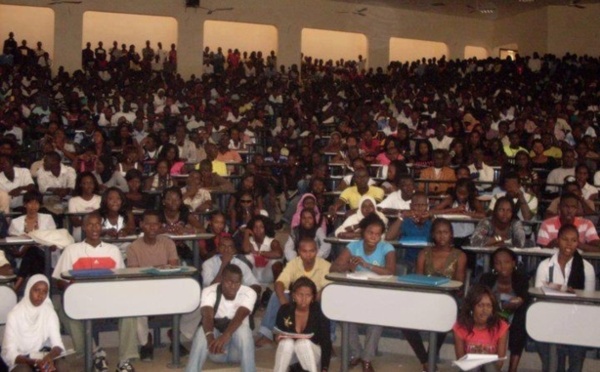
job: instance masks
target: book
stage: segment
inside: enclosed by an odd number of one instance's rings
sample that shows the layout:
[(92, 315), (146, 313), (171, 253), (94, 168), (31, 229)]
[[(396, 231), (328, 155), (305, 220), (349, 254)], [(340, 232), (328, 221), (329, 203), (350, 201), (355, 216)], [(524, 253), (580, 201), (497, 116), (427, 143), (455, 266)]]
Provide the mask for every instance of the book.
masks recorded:
[(433, 286), (437, 286), (448, 283), (450, 279), (443, 277), (430, 276), (419, 274), (409, 274), (398, 277), (398, 281), (403, 282), (420, 285)]
[(77, 270), (68, 270), (71, 275), (71, 276), (80, 278), (91, 277), (95, 277), (110, 276), (114, 274), (114, 272), (110, 269), (79, 269)]
[(505, 360), (507, 357), (500, 358), (496, 355), (492, 354), (467, 354), (452, 363), (452, 364), (457, 367), (464, 371), (468, 371), (474, 369), (483, 365), (496, 362), (501, 360)]
[[(38, 352), (30, 353), (30, 358), (35, 359), (42, 359), (49, 353), (45, 351), (40, 351)], [(75, 350), (73, 349), (67, 349), (52, 360), (55, 360), (64, 357), (74, 354), (75, 354)]]
[(282, 336), (282, 337), (296, 339), (309, 339), (313, 337), (314, 333), (303, 334), (297, 333), (286, 332), (281, 330), (276, 327), (275, 326), (273, 332)]

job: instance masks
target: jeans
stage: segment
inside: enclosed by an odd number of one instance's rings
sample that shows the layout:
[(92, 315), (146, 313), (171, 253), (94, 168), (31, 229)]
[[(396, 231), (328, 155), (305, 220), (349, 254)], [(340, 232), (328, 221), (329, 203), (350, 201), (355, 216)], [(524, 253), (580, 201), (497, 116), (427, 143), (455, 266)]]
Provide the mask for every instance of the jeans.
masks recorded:
[[(273, 293), (271, 296), (266, 309), (258, 332), (269, 339), (273, 340), (273, 330), (276, 324), (277, 314), (279, 309), (281, 305), (278, 297), (276, 293)], [(289, 300), (289, 293), (285, 293), (286, 298)]]
[[(565, 345), (557, 345), (557, 372), (579, 372), (583, 370), (583, 366), (587, 350), (588, 349), (584, 347)], [(550, 372), (550, 344), (546, 343), (537, 343), (537, 347), (542, 363), (542, 371), (546, 372)], [(568, 359), (568, 368), (566, 367), (567, 363), (567, 357)]]
[[(251, 330), (247, 322), (244, 322), (233, 334), (230, 341), (226, 346), (225, 354), (213, 354), (209, 353), (207, 340), (202, 327), (199, 327), (194, 338), (191, 349), (188, 363), (185, 370), (187, 372), (201, 372), (207, 358), (216, 363), (240, 363), (240, 370), (243, 372), (251, 372), (256, 371), (255, 360), (255, 352), (254, 343)], [(215, 328), (213, 337), (217, 338), (222, 334)]]
[(352, 358), (360, 357), (363, 361), (372, 361), (375, 356), (381, 334), (383, 330), (383, 327), (374, 325), (367, 325), (365, 339), (364, 348), (361, 347), (359, 339), (358, 328), (359, 324), (353, 323), (349, 323), (349, 344), (350, 354)]

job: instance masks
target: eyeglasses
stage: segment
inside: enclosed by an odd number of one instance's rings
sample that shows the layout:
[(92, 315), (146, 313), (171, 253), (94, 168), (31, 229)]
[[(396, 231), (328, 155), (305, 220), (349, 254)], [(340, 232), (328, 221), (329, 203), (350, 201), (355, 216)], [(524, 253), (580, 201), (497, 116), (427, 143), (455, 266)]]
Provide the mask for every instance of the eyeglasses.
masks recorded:
[(250, 199), (242, 199), (241, 198), (240, 203), (250, 203), (254, 200)]

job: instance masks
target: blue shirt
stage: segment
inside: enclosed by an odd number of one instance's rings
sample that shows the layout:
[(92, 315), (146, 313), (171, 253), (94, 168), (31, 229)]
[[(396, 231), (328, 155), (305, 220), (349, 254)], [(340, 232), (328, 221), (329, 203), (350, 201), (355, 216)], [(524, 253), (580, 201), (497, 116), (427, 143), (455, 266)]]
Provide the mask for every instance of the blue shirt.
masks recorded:
[[(402, 226), (402, 233), (401, 238), (422, 238), (427, 241), (431, 240), (430, 239), (430, 233), (432, 224), (431, 220), (427, 220), (421, 225), (417, 225), (412, 219), (408, 218), (403, 221)], [(409, 248), (405, 250), (404, 259), (409, 262), (416, 263), (417, 258), (420, 250), (419, 248)]]
[[(375, 249), (370, 255), (366, 255), (363, 247), (364, 243), (364, 240), (358, 240), (360, 241), (355, 241), (348, 244), (347, 247), (351, 255), (363, 258), (365, 262), (369, 263), (369, 264), (378, 266), (385, 267), (386, 260), (386, 256), (389, 252), (394, 251), (393, 246), (387, 242), (381, 241), (377, 244)], [(356, 269), (358, 271), (369, 271), (369, 270), (359, 265)]]

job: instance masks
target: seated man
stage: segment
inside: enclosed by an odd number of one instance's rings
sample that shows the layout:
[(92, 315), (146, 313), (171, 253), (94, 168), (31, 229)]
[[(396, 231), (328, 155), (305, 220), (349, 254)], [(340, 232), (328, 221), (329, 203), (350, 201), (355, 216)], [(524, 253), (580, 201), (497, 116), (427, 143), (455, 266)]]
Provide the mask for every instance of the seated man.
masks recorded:
[[(71, 283), (61, 278), (61, 273), (75, 269), (119, 269), (124, 268), (124, 262), (119, 248), (114, 245), (102, 242), (100, 238), (102, 230), (102, 218), (96, 211), (83, 217), (82, 227), (86, 237), (84, 241), (67, 246), (62, 253), (52, 275), (59, 289), (64, 291)], [(136, 318), (120, 318), (119, 323), (119, 357), (120, 361), (117, 367), (117, 372), (130, 372), (134, 370), (129, 360), (139, 358), (137, 347)], [(84, 349), (84, 327), (82, 321), (70, 319), (65, 313), (61, 305), (59, 311), (59, 317), (65, 328), (72, 337), (74, 348), (78, 353), (82, 353)], [(101, 348), (95, 348), (93, 365), (96, 371), (108, 371), (106, 360), (106, 353)]]
[[(141, 229), (144, 235), (133, 242), (127, 249), (127, 267), (157, 267), (167, 265), (178, 266), (179, 262), (175, 243), (169, 237), (162, 235), (158, 235), (161, 225), (160, 215), (158, 211), (152, 210), (146, 210), (143, 215), (140, 224)], [(143, 361), (152, 361), (154, 353), (152, 336), (149, 332), (147, 317), (139, 317), (137, 320), (137, 329), (138, 341), (142, 346), (140, 350), (140, 359)]]
[(271, 296), (260, 326), (259, 332), (260, 336), (256, 341), (256, 346), (259, 347), (273, 342), (273, 329), (275, 325), (277, 313), (281, 305), (289, 302), (289, 295), (288, 291), (292, 283), (299, 278), (305, 276), (311, 279), (316, 285), (318, 292), (317, 301), (320, 300), (321, 291), (328, 282), (324, 277), (329, 273), (331, 264), (327, 261), (317, 256), (318, 248), (316, 242), (311, 238), (303, 238), (299, 243), (298, 256), (289, 262), (277, 279), (274, 286), (275, 293)]
[(391, 193), (380, 203), (376, 207), (386, 214), (398, 213), (400, 211), (405, 211), (410, 209), (412, 197), (414, 193), (415, 189), (414, 181), (410, 175), (402, 175), (399, 180), (398, 190)]
[(240, 371), (255, 371), (255, 350), (248, 318), (255, 304), (257, 296), (255, 291), (249, 287), (242, 285), (243, 277), (241, 269), (232, 263), (224, 268), (221, 283), (211, 285), (203, 290), (201, 300), (202, 325), (198, 329), (194, 338), (188, 363), (185, 372), (197, 372), (202, 370), (207, 357), (218, 363), (241, 363)]
[(520, 179), (517, 173), (513, 172), (510, 172), (503, 176), (503, 182), (502, 187), (505, 192), (498, 192), (493, 195), (488, 208), (488, 215), (491, 215), (497, 200), (501, 197), (506, 195), (512, 198), (518, 209), (517, 215), (520, 220), (529, 221), (537, 214), (538, 200), (535, 196), (524, 191), (524, 190), (521, 186)]
[[(584, 199), (581, 188), (575, 180), (570, 182), (566, 182), (562, 189), (562, 194), (570, 193), (576, 195), (579, 199), (579, 208), (575, 215), (579, 217), (584, 216), (588, 216), (596, 214), (594, 202), (590, 200)], [(546, 210), (544, 218), (547, 219), (557, 216), (559, 213), (560, 196), (556, 198), (552, 200), (552, 201)]]
[(378, 203), (382, 201), (384, 196), (384, 190), (375, 186), (369, 186), (370, 177), (366, 169), (360, 169), (355, 171), (353, 178), (355, 185), (347, 188), (341, 193), (339, 198), (336, 202), (330, 209), (330, 214), (335, 215), (339, 209), (347, 204), (350, 210), (354, 210), (358, 208), (360, 198), (364, 195), (372, 196)]
[(579, 233), (579, 242), (578, 249), (588, 252), (596, 252), (600, 251), (600, 240), (595, 227), (591, 221), (581, 217), (576, 217), (577, 210), (580, 208), (579, 203), (579, 199), (576, 195), (570, 194), (565, 194), (560, 198), (559, 209), (559, 215), (545, 220), (540, 227), (538, 234), (537, 243), (544, 248), (553, 248), (557, 247), (557, 240), (558, 232), (563, 225), (567, 224), (571, 224), (575, 226)]
[[(451, 168), (445, 165), (446, 163), (447, 151), (441, 149), (433, 150), (433, 166), (422, 170), (420, 174), (420, 179), (424, 180), (447, 181), (456, 181), (455, 171)], [(453, 182), (443, 182), (439, 183), (433, 182), (429, 182), (427, 195), (441, 195), (447, 192), (448, 188), (453, 187)], [(419, 183), (418, 191), (426, 191), (426, 183)]]

